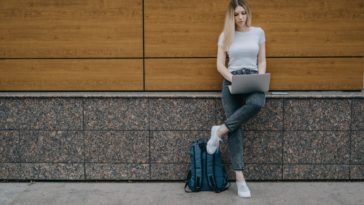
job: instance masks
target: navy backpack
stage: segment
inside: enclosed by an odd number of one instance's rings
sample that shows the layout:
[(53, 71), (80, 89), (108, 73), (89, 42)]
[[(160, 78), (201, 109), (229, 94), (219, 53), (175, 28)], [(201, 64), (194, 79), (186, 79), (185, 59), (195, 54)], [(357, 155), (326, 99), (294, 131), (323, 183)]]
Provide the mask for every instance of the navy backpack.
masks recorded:
[[(191, 163), (188, 172), (185, 187), (185, 192), (211, 191), (215, 191), (217, 193), (221, 192), (229, 188), (230, 185), (227, 173), (223, 166), (222, 167), (221, 153), (219, 149), (212, 155), (207, 153), (206, 148), (207, 140), (203, 139), (200, 139), (192, 143), (189, 150), (190, 158)], [(187, 185), (190, 191), (186, 190)]]

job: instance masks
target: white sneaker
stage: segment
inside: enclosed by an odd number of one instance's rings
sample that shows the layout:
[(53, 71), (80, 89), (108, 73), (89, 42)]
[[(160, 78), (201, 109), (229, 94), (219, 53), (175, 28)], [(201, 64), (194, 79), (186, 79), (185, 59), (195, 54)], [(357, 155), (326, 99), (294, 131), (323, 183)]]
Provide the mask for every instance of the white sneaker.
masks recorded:
[(238, 181), (236, 181), (237, 188), (238, 192), (238, 196), (241, 197), (245, 198), (249, 198), (251, 197), (251, 193), (249, 188), (246, 183), (245, 180), (240, 182)]
[(208, 142), (207, 143), (206, 149), (209, 154), (214, 154), (218, 148), (219, 146), (219, 142), (222, 141), (220, 137), (217, 136), (217, 132), (220, 126), (212, 126), (211, 131), (211, 136)]

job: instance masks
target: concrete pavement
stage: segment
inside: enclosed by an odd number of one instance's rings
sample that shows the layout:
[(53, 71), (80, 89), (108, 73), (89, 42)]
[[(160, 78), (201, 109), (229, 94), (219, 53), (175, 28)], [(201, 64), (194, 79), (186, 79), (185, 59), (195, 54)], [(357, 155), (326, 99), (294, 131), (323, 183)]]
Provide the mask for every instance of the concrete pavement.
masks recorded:
[(227, 191), (218, 194), (211, 192), (204, 192), (188, 194), (183, 191), (184, 184), (180, 182), (169, 182), (163, 183), (149, 182), (145, 183), (137, 182), (130, 183), (124, 182), (113, 182), (109, 183), (103, 182), (83, 182), (79, 183), (69, 182), (36, 182), (34, 183), (0, 183), (0, 205), (100, 205), (104, 204), (111, 205), (140, 205), (144, 204), (151, 205), (180, 205), (184, 204), (193, 205), (222, 205), (226, 204), (231, 205), (237, 204), (256, 205), (360, 205), (364, 204), (364, 182), (247, 182), (252, 192), (252, 198), (248, 199), (239, 198), (236, 194), (236, 188), (234, 182)]

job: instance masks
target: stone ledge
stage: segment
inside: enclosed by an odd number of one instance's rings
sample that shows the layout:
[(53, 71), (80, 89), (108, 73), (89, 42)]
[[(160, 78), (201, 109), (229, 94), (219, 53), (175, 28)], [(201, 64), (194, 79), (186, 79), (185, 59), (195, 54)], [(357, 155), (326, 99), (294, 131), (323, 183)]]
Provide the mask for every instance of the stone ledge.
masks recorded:
[[(223, 122), (224, 116), (223, 108), (218, 92), (198, 93), (165, 93), (161, 98), (161, 91), (132, 97), (126, 93), (119, 93), (121, 97), (39, 97), (0, 97), (0, 180), (183, 180), (186, 176), (186, 172), (189, 161), (188, 148), (191, 142), (196, 139), (209, 137), (211, 125)], [(334, 97), (328, 92), (325, 97), (302, 97), (275, 97), (268, 99), (266, 104), (258, 114), (243, 126), (245, 139), (243, 154), (246, 165), (247, 180), (364, 180), (364, 142), (364, 97), (354, 98), (347, 95), (343, 97)], [(230, 163), (226, 142), (222, 143), (223, 163), (227, 165), (231, 178), (234, 175)]]
[[(0, 92), (0, 98), (9, 97), (73, 97), (90, 98), (94, 97), (109, 98), (115, 97), (128, 98), (220, 98), (220, 92), (155, 92), (114, 92), (107, 91), (103, 92), (56, 92), (50, 92)], [(275, 91), (266, 93), (267, 98), (364, 98), (364, 90), (362, 91), (298, 91), (288, 91), (283, 92), (288, 94), (280, 94), (281, 92), (275, 92)]]

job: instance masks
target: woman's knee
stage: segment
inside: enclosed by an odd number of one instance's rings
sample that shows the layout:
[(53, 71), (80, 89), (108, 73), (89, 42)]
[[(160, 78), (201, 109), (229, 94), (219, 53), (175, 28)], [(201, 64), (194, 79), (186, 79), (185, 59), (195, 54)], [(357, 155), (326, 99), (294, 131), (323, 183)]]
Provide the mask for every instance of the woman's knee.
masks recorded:
[(249, 96), (246, 102), (246, 104), (250, 105), (255, 109), (259, 111), (263, 106), (264, 108), (265, 102), (265, 94), (260, 92), (256, 92), (258, 93), (254, 93)]

